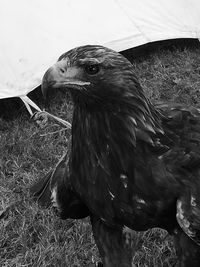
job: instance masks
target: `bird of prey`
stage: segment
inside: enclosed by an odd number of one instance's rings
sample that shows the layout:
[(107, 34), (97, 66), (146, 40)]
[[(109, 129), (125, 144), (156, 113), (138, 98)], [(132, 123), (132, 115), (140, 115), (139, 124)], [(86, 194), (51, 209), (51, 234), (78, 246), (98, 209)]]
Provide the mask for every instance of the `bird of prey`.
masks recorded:
[[(93, 45), (88, 45), (73, 49), (63, 54), (53, 66), (48, 69), (43, 78), (42, 86), (43, 94), (47, 93), (49, 88), (65, 88), (70, 91), (74, 105), (73, 114), (71, 149), (69, 153), (69, 162), (64, 158), (54, 171), (50, 178), (46, 177), (46, 182), (36, 186), (35, 192), (39, 192), (40, 199), (45, 199), (44, 195), (52, 196), (53, 202), (64, 218), (68, 217), (73, 210), (73, 203), (76, 203), (74, 217), (90, 216), (95, 240), (101, 256), (104, 267), (130, 267), (132, 263), (131, 250), (131, 241), (127, 237), (125, 229), (129, 228), (138, 231), (143, 231), (155, 227), (166, 229), (174, 238), (176, 248), (180, 266), (200, 266), (200, 109), (172, 103), (158, 103), (153, 105), (145, 95), (143, 90), (135, 75), (132, 65), (124, 56), (106, 47)], [(50, 193), (45, 192), (45, 185), (50, 184), (46, 187)]]

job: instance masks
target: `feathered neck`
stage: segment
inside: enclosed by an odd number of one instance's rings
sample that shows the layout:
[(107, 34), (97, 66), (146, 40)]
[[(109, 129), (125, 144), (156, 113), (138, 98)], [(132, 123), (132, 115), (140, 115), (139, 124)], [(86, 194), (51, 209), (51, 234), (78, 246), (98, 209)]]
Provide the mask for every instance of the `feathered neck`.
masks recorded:
[(107, 105), (95, 107), (87, 106), (85, 102), (79, 103), (74, 105), (72, 129), (72, 144), (74, 152), (86, 156), (91, 154), (98, 159), (102, 154), (113, 152), (116, 158), (118, 157), (122, 157), (129, 149), (133, 151), (136, 147), (138, 142), (143, 141), (149, 145), (153, 145), (153, 139), (157, 132), (161, 132), (163, 130), (160, 126), (160, 115), (149, 101), (145, 98), (132, 96), (133, 97), (127, 97), (126, 101), (120, 100), (120, 105), (119, 103)]

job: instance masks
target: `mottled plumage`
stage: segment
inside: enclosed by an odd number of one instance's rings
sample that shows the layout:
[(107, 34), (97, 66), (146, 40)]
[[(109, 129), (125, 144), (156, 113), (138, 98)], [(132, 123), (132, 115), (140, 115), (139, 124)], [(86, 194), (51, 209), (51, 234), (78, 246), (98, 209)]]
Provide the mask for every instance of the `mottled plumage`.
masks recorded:
[[(101, 46), (83, 46), (71, 50), (61, 56), (56, 64), (48, 70), (44, 76), (42, 86), (44, 94), (49, 87), (60, 88), (67, 88), (71, 93), (74, 104), (72, 131), (72, 142), (68, 174), (63, 176), (61, 183), (65, 184), (65, 180), (70, 181), (71, 193), (76, 195), (83, 206), (88, 208), (91, 219), (95, 239), (105, 267), (119, 267), (131, 266), (131, 245), (124, 236), (124, 226), (139, 231), (155, 227), (161, 227), (174, 235), (180, 263), (181, 266), (200, 266), (200, 125), (200, 110), (180, 105), (159, 103), (154, 105), (147, 99), (134, 73), (131, 63), (117, 52)], [(67, 208), (70, 204), (67, 194), (61, 200), (63, 209)], [(57, 190), (57, 199), (60, 194)]]

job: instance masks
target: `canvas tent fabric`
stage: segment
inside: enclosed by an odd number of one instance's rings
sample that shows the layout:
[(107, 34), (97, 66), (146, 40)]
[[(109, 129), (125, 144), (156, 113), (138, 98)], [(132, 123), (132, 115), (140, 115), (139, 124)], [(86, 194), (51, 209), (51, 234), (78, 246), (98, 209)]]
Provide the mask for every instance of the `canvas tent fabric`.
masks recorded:
[(76, 46), (88, 44), (99, 44), (107, 46), (118, 51), (124, 50), (130, 48), (150, 42), (161, 40), (179, 38), (200, 38), (200, 0), (139, 0), (60, 0), (1, 0), (0, 5), (0, 62), (1, 66), (0, 71), (0, 99), (12, 97), (20, 97), (29, 109), (29, 105), (39, 110), (39, 109), (26, 95), (39, 85), (46, 69), (64, 52)]

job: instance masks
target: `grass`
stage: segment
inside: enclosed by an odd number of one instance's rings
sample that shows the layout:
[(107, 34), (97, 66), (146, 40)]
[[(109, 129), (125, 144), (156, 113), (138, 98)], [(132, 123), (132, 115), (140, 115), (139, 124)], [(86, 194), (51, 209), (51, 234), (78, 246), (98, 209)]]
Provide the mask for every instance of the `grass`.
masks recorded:
[[(28, 266), (39, 267), (70, 266), (91, 267), (99, 259), (98, 252), (95, 245), (88, 219), (77, 221), (72, 220), (62, 221), (56, 217), (51, 209), (45, 210), (40, 209), (30, 198), (28, 189), (31, 184), (54, 166), (62, 155), (68, 148), (68, 141), (70, 133), (51, 120), (45, 128), (41, 128), (30, 119), (28, 113), (24, 112), (10, 120), (0, 119), (0, 211), (15, 203), (10, 209), (7, 216), (0, 220), (0, 267), (15, 267)], [(135, 72), (151, 101), (163, 100), (179, 102), (200, 107), (200, 46), (182, 48), (169, 46), (171, 47), (162, 47), (145, 56), (138, 57), (134, 56), (135, 51), (128, 51), (129, 57), (133, 62)], [(140, 233), (134, 233), (136, 248), (134, 259), (134, 266), (176, 266), (176, 257), (171, 238), (164, 230), (154, 229), (149, 231)], [(56, 97), (52, 95), (50, 112), (70, 122), (72, 118), (72, 104), (67, 94), (60, 92)]]

